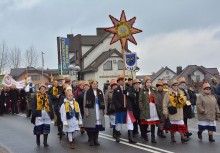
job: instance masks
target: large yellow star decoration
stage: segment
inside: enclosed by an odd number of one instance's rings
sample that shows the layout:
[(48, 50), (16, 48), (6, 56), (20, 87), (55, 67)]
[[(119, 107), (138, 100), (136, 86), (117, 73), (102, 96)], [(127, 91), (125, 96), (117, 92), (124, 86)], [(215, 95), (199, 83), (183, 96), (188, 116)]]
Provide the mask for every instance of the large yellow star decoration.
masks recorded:
[(105, 29), (106, 31), (111, 33), (114, 34), (110, 43), (111, 45), (119, 40), (120, 40), (123, 51), (124, 50), (128, 40), (136, 45), (137, 45), (137, 43), (134, 38), (133, 35), (134, 34), (142, 32), (142, 30), (138, 29), (133, 27), (133, 25), (136, 19), (136, 17), (134, 17), (131, 19), (127, 21), (126, 18), (126, 16), (124, 11), (123, 9), (121, 16), (120, 21), (112, 16), (110, 14), (109, 16), (111, 20), (114, 25), (113, 27), (107, 28)]

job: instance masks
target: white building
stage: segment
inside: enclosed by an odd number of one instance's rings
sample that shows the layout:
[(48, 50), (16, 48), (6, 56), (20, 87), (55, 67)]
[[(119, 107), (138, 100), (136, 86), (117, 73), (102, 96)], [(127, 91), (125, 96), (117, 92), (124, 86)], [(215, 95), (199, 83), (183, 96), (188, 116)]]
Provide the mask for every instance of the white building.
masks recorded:
[[(123, 72), (123, 59), (121, 46), (120, 41), (117, 42), (111, 45), (110, 44), (113, 35), (109, 33), (105, 32), (103, 28), (97, 28), (97, 35), (93, 36), (88, 36), (79, 34), (75, 36), (71, 35), (67, 35), (67, 36), (70, 40), (70, 58), (71, 64), (80, 66), (81, 69), (80, 74), (80, 80), (84, 80), (95, 79), (99, 82), (99, 88), (103, 90), (103, 85), (106, 81), (107, 80), (116, 79), (119, 74), (120, 76)], [(131, 76), (132, 73), (134, 79), (136, 76), (135, 72), (131, 73), (130, 71), (126, 71), (126, 76)], [(126, 52), (131, 52), (127, 47)], [(58, 52), (59, 50), (59, 42), (58, 44)]]

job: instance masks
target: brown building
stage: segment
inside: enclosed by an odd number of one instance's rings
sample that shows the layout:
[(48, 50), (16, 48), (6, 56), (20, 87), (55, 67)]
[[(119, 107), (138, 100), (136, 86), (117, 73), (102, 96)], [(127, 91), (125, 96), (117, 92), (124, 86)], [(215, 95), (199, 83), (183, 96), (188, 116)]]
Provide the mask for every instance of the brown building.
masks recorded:
[(25, 68), (19, 68), (11, 69), (10, 75), (11, 75), (14, 80), (19, 81), (23, 80), (23, 78), (24, 80), (26, 73), (28, 77), (31, 77), (32, 81), (32, 83), (36, 85), (36, 84), (43, 83), (49, 83), (50, 81), (50, 77), (51, 73), (54, 79), (58, 74), (58, 69), (47, 69), (43, 71), (43, 79), (42, 76), (42, 71), (41, 69), (37, 69), (33, 67), (29, 67)]

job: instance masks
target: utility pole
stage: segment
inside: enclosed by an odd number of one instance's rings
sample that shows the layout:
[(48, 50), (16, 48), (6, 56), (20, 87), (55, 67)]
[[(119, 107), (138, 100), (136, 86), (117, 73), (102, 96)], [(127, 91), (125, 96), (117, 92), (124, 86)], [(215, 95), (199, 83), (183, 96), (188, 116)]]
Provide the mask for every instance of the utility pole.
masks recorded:
[(45, 54), (42, 50), (41, 55), (42, 53), (42, 73), (41, 82), (43, 83), (44, 82), (43, 75), (44, 63), (44, 56), (43, 55)]

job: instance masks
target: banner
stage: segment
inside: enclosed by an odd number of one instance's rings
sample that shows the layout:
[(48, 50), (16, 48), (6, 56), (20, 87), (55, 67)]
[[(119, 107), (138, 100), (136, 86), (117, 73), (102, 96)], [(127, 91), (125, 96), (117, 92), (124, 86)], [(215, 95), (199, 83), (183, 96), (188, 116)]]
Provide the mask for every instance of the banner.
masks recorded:
[(70, 73), (68, 73), (69, 59), (69, 52), (70, 42), (68, 38), (60, 38), (60, 49), (61, 61), (61, 65), (57, 66), (59, 67), (59, 73), (62, 75), (66, 75)]
[[(20, 89), (24, 87), (25, 85), (25, 79), (22, 80), (17, 82), (18, 81), (16, 81), (9, 75), (5, 75), (2, 81), (2, 84), (6, 86), (9, 86), (16, 85), (16, 88)], [(28, 83), (31, 83), (32, 82), (31, 77), (26, 78), (28, 79)]]
[(127, 70), (134, 71), (136, 69), (137, 65), (137, 58), (136, 53), (127, 53), (125, 56), (126, 61), (125, 64)]

